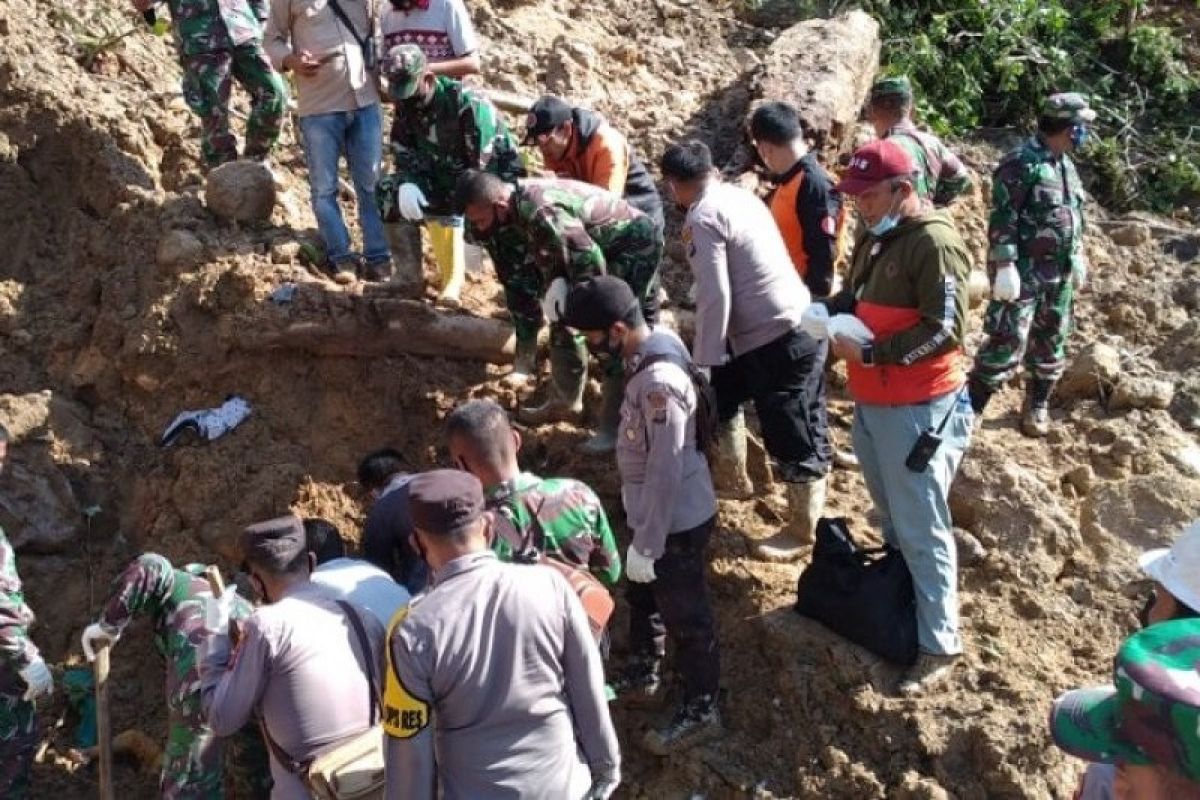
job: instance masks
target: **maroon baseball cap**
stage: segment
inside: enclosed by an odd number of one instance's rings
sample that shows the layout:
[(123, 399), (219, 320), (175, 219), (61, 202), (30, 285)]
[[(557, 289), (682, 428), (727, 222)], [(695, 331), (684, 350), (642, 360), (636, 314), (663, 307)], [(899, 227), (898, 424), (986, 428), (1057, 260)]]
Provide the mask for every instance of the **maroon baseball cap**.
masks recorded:
[(904, 147), (890, 139), (880, 139), (869, 142), (854, 152), (847, 168), (835, 188), (840, 193), (853, 196), (860, 194), (880, 182), (888, 179), (913, 175), (916, 169), (912, 157)]

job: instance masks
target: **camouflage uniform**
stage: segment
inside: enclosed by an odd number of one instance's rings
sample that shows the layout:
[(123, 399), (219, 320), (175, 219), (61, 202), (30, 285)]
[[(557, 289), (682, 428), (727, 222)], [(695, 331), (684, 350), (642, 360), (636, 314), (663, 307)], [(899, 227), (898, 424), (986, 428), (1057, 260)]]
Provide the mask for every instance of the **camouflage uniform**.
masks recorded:
[(39, 650), (29, 637), (28, 630), (34, 620), (34, 614), (25, 601), (16, 567), (14, 551), (4, 532), (0, 528), (0, 798), (25, 798), (29, 788), (29, 773), (38, 741), (34, 704), (24, 699), (27, 686), (18, 672), (40, 658)]
[[(160, 784), (161, 796), (170, 800), (223, 798), (227, 794), (226, 776), (223, 767), (223, 747), (229, 743), (243, 758), (229, 768), (230, 780), (237, 785), (237, 796), (266, 796), (269, 785), (266, 751), (253, 728), (226, 741), (216, 737), (204, 721), (200, 697), (198, 650), (207, 635), (204, 622), (205, 598), (211, 597), (209, 584), (202, 576), (204, 565), (191, 564), (177, 570), (164, 556), (147, 552), (134, 560), (114, 582), (114, 591), (99, 619), (100, 626), (117, 637), (137, 614), (146, 613), (153, 618), (155, 646), (166, 661), (165, 687), (168, 711), (168, 735)], [(252, 607), (239, 596), (234, 606), (232, 617), (239, 620), (249, 616)]]
[(918, 196), (938, 207), (945, 206), (968, 191), (971, 186), (970, 174), (959, 158), (944, 145), (936, 135), (919, 129), (909, 120), (904, 120), (890, 128), (885, 138), (893, 139), (908, 151), (917, 167), (915, 189)]
[(1121, 645), (1114, 663), (1113, 685), (1073, 690), (1056, 699), (1050, 714), (1050, 732), (1055, 743), (1066, 752), (1089, 761), (1112, 764), (1155, 765), (1194, 781), (1200, 781), (1200, 693), (1196, 688), (1200, 683), (1200, 620), (1193, 618), (1159, 622), (1132, 635)]
[(476, 94), (456, 80), (440, 76), (435, 79), (433, 94), (427, 104), (415, 99), (398, 102), (390, 136), (390, 145), (396, 172), (379, 180), (376, 191), (377, 203), (385, 223), (401, 220), (396, 203), (396, 192), (400, 184), (412, 183), (419, 187), (430, 204), (425, 212), (431, 216), (452, 216), (456, 181), (467, 170), (486, 170), (512, 181), (523, 172), (514, 140), (503, 119), (489, 100)]
[(278, 139), (286, 101), (286, 89), (282, 79), (270, 64), (263, 48), (263, 22), (268, 16), (266, 0), (167, 0), (174, 24), (183, 74), (182, 91), (187, 105), (200, 118), (202, 127), (201, 150), (206, 165), (212, 167), (238, 158), (236, 141), (230, 130), (229, 107), (232, 80), (236, 79), (251, 96), (251, 108), (245, 136), (245, 157), (259, 160), (266, 157)]
[[(540, 477), (530, 473), (522, 473), (512, 480), (495, 487), (488, 493), (487, 507), (495, 512), (495, 538), (492, 548), (503, 562), (519, 559), (530, 549), (576, 567), (589, 570), (599, 579), (610, 586), (616, 584), (621, 574), (621, 561), (612, 530), (600, 500), (587, 485), (572, 479)], [(531, 520), (535, 514), (545, 541), (539, 545)]]
[[(908, 151), (917, 167), (915, 189), (918, 196), (938, 207), (945, 206), (968, 190), (971, 185), (970, 175), (960, 159), (943, 144), (937, 136), (921, 130), (907, 117), (888, 128), (883, 137), (893, 139)], [(871, 86), (870, 101), (901, 101), (910, 109), (913, 99), (913, 89), (907, 75), (882, 77)]]
[[(397, 192), (403, 183), (412, 183), (419, 187), (429, 203), (426, 213), (430, 217), (454, 217), (454, 192), (458, 178), (469, 169), (486, 170), (506, 180), (513, 180), (525, 174), (514, 140), (501, 115), (487, 98), (479, 96), (456, 80), (440, 76), (435, 79), (433, 94), (428, 104), (415, 99), (398, 101), (389, 144), (394, 160), (395, 172), (379, 179), (376, 189), (376, 201), (384, 222), (405, 224), (397, 206)], [(487, 251), (508, 294), (505, 277), (515, 271), (511, 265), (525, 261), (525, 247), (518, 235), (478, 241)], [(524, 332), (518, 323), (518, 338)], [(408, 236), (419, 245), (419, 239)]]
[(1074, 287), (1071, 275), (1080, 268), (1083, 226), (1083, 188), (1070, 155), (1054, 155), (1037, 135), (1003, 158), (995, 171), (989, 229), (988, 272), (993, 279), (1000, 264), (1015, 263), (1021, 280), (1020, 298), (1011, 302), (992, 300), (986, 309), (984, 330), (988, 337), (977, 354), (972, 377), (994, 392), (1012, 376), (1023, 358), (1032, 378), (1051, 384), (1060, 377), (1065, 365), (1065, 343), (1070, 330)]

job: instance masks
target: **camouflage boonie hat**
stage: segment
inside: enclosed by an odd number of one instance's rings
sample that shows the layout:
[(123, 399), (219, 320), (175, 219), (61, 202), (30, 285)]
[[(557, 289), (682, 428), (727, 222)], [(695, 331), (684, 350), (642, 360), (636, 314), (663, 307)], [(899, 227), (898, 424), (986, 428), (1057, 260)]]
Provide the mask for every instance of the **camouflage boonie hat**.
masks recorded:
[(1076, 123), (1093, 121), (1096, 117), (1096, 112), (1089, 107), (1087, 99), (1083, 94), (1074, 92), (1052, 94), (1045, 100), (1042, 110), (1042, 115), (1049, 118), (1068, 120)]
[(1157, 623), (1129, 637), (1120, 648), (1114, 666), (1115, 685), (1069, 691), (1055, 701), (1050, 714), (1050, 732), (1056, 744), (1070, 754), (1093, 762), (1161, 766), (1194, 780), (1200, 780), (1200, 619), (1191, 618)]
[(913, 95), (911, 83), (907, 76), (901, 75), (887, 77), (877, 80), (873, 85), (870, 92), (870, 99), (889, 97), (900, 97), (904, 99), (912, 99)]
[(415, 44), (399, 44), (389, 50), (383, 64), (383, 71), (388, 80), (388, 91), (391, 98), (398, 101), (407, 100), (413, 96), (426, 70), (426, 59), (423, 51)]

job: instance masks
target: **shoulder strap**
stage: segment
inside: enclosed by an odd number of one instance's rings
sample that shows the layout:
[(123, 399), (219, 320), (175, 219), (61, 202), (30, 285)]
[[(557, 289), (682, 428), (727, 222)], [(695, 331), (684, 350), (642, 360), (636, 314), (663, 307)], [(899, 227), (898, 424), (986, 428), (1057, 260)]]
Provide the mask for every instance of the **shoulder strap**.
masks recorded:
[(544, 496), (536, 508), (522, 496), (513, 498), (526, 510), (530, 517), (530, 521), (526, 530), (522, 534), (528, 533), (532, 539), (531, 543), (540, 556), (545, 554), (546, 537), (544, 528), (538, 515), (546, 500)]
[[(377, 688), (372, 655), (368, 637), (359, 615), (349, 603), (343, 600), (336, 600), (337, 604), (341, 607), (352, 626), (358, 639), (365, 660), (369, 689), (369, 717), (370, 725), (374, 726), (378, 720)], [(330, 0), (331, 4), (335, 0)]]
[[(365, 50), (366, 42), (370, 35), (368, 30), (368, 37), (360, 37), (343, 10), (337, 0), (328, 0), (328, 4), (331, 9), (340, 22), (345, 26), (361, 49)], [(368, 10), (368, 26), (370, 26), (370, 14)]]
[(284, 769), (293, 774), (303, 776), (307, 770), (308, 765), (294, 760), (274, 739), (270, 733), (264, 719), (260, 717), (259, 726), (265, 740), (272, 753)]

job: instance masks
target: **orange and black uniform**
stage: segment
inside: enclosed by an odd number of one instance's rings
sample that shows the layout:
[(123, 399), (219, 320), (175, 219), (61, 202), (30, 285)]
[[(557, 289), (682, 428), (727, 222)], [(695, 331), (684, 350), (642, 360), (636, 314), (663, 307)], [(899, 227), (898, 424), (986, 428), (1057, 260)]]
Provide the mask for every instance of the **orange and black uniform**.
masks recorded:
[(842, 196), (834, 189), (830, 178), (810, 152), (797, 161), (790, 170), (779, 177), (779, 182), (768, 201), (772, 214), (783, 237), (793, 264), (814, 297), (827, 297), (831, 291), (844, 217)]
[(606, 122), (602, 116), (582, 108), (573, 108), (572, 113), (574, 136), (561, 160), (546, 159), (545, 166), (559, 176), (573, 179), (599, 186), (622, 198), (635, 208), (650, 216), (662, 231), (664, 223), (662, 203), (653, 180), (642, 162), (634, 153), (626, 137)]

